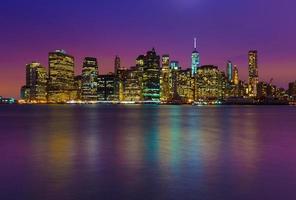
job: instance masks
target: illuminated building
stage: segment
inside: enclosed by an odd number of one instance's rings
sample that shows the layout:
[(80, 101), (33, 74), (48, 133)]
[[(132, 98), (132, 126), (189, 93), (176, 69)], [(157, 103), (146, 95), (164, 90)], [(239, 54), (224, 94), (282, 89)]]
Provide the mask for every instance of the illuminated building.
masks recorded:
[(197, 70), (196, 79), (196, 90), (195, 94), (196, 96), (196, 100), (205, 100), (220, 99), (224, 99), (225, 93), (225, 87), (226, 83), (225, 78), (226, 80), (224, 73), (220, 72), (216, 66), (210, 65), (204, 65), (206, 66), (202, 66)]
[(235, 84), (233, 85), (238, 85), (239, 83), (239, 77), (238, 68), (235, 66), (233, 70), (233, 81), (231, 81)]
[(21, 87), (20, 94), (20, 98), (23, 100), (28, 102), (29, 100), (30, 102), (30, 88), (25, 85)]
[(98, 70), (98, 65), (97, 60), (96, 58), (86, 57), (84, 60), (83, 64), (82, 75), (82, 100), (87, 101), (96, 101), (98, 97), (97, 96), (97, 88)]
[(51, 103), (61, 103), (66, 102), (70, 100), (76, 99), (77, 91), (75, 91), (74, 84), (74, 57), (66, 54), (66, 52), (62, 50), (57, 50), (54, 52), (50, 52), (49, 55), (49, 71), (48, 94), (48, 101)]
[(16, 102), (17, 101), (13, 98), (3, 98), (1, 95), (0, 97), (0, 104), (15, 104)]
[(178, 86), (178, 73), (181, 69), (180, 65), (178, 61), (171, 61), (170, 64), (170, 94), (171, 100), (177, 100), (175, 99), (179, 100), (180, 98), (178, 94), (177, 88)]
[(118, 70), (122, 69), (121, 68), (121, 61), (119, 56), (117, 56), (115, 57), (114, 66), (114, 72), (116, 77), (118, 74)]
[(115, 79), (115, 75), (111, 73), (110, 74), (104, 75), (99, 75), (98, 78), (98, 100), (101, 101), (111, 101), (116, 100), (115, 93), (115, 83), (116, 83)]
[(227, 63), (226, 74), (228, 82), (231, 83), (233, 80), (233, 65), (231, 61), (228, 61)]
[(124, 100), (127, 101), (140, 101), (143, 99), (142, 94), (141, 81), (141, 77), (142, 73), (140, 68), (137, 66), (135, 66), (128, 70), (127, 69), (127, 74), (124, 86)]
[(27, 85), (22, 88), (22, 98), (27, 101), (32, 102), (40, 103), (41, 102), (47, 102), (47, 79), (48, 77), (46, 69), (39, 63), (37, 62), (33, 62), (31, 63), (26, 65), (26, 84)]
[(249, 69), (249, 96), (254, 97), (258, 96), (257, 95), (257, 85), (259, 81), (258, 70), (258, 58), (257, 51), (249, 51), (248, 57)]
[(116, 84), (116, 91), (118, 98), (119, 101), (124, 101), (124, 94), (125, 84), (127, 77), (128, 70), (124, 68), (122, 68), (117, 71)]
[(165, 102), (169, 100), (171, 98), (170, 87), (170, 75), (171, 77), (170, 68), (170, 60), (169, 55), (163, 55), (162, 58), (162, 62), (161, 75), (160, 80), (161, 92), (161, 96), (160, 94), (161, 101)]
[(152, 49), (152, 51), (148, 51), (143, 60), (143, 77), (142, 82), (143, 90), (143, 97), (144, 101), (159, 101), (160, 99), (160, 57), (156, 54), (155, 49)]
[(177, 93), (179, 97), (181, 97), (182, 102), (184, 103), (188, 103), (193, 101), (194, 99), (194, 79), (191, 75), (191, 68), (184, 70), (178, 70), (177, 73), (177, 79), (176, 83)]
[(197, 40), (198, 39), (194, 38), (194, 51), (192, 53), (192, 57), (191, 55), (192, 61), (191, 65), (192, 73), (191, 71), (192, 75), (193, 77), (197, 72), (197, 70), (200, 65), (200, 55), (198, 51), (197, 50)]

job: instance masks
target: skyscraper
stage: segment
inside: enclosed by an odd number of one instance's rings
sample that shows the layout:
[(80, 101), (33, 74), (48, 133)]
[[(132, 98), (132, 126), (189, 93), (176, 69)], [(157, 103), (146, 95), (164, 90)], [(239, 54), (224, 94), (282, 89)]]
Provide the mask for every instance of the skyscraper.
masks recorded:
[(162, 62), (161, 75), (160, 79), (161, 91), (161, 101), (167, 102), (170, 98), (170, 79), (171, 75), (170, 64), (170, 60), (169, 55), (163, 55), (162, 58)]
[(238, 85), (239, 83), (239, 76), (238, 69), (235, 65), (233, 72), (233, 81), (234, 85)]
[(251, 50), (253, 51), (249, 51), (248, 55), (249, 71), (249, 96), (252, 97), (256, 97), (257, 95), (257, 85), (259, 81), (258, 68), (258, 54), (256, 50)]
[(222, 99), (224, 98), (225, 94), (225, 85), (226, 87), (225, 78), (225, 74), (220, 71), (219, 70), (217, 66), (209, 65), (205, 65), (207, 66), (202, 66), (198, 69), (196, 77), (196, 91), (195, 96), (196, 94), (196, 100), (201, 100), (201, 99), (205, 100)]
[(98, 63), (96, 58), (88, 57), (87, 56), (84, 60), (83, 64), (82, 75), (82, 100), (89, 101), (96, 101), (97, 99), (97, 88), (98, 82), (97, 84), (98, 74)]
[(233, 80), (233, 65), (231, 61), (229, 61), (227, 62), (226, 73), (227, 79), (230, 84)]
[(57, 50), (54, 52), (50, 52), (49, 55), (49, 71), (48, 94), (48, 101), (52, 103), (62, 103), (76, 98), (77, 92), (74, 87), (74, 57), (70, 55), (66, 54), (67, 53), (63, 50)]
[(145, 101), (159, 101), (160, 99), (160, 56), (157, 55), (154, 48), (152, 50), (147, 52), (147, 53), (144, 57), (143, 76), (143, 97)]
[(46, 70), (40, 63), (36, 62), (32, 62), (32, 63), (26, 65), (26, 86), (24, 87), (27, 91), (27, 95), (24, 95), (25, 100), (30, 101), (34, 101), (39, 103), (42, 102), (46, 102), (47, 100), (47, 78), (48, 78)]
[(194, 38), (194, 51), (192, 53), (192, 57), (191, 55), (192, 61), (191, 68), (192, 72), (192, 76), (196, 76), (195, 75), (197, 72), (197, 70), (200, 65), (200, 55), (198, 51), (197, 50), (197, 40), (198, 39)]
[(119, 56), (117, 56), (115, 57), (114, 68), (114, 72), (117, 77), (118, 74), (118, 70), (122, 69), (121, 68), (121, 61)]

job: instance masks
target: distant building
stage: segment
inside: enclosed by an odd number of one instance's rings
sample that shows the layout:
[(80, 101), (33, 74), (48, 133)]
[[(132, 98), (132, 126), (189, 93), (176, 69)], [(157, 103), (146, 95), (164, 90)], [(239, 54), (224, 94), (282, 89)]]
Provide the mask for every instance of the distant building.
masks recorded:
[(150, 51), (148, 51), (143, 60), (143, 78), (142, 82), (143, 88), (143, 99), (146, 101), (159, 101), (160, 99), (160, 56), (157, 55), (154, 48)]
[(257, 97), (257, 84), (259, 83), (258, 66), (258, 52), (255, 50), (251, 51), (250, 50), (248, 56), (249, 70), (249, 96), (252, 97)]
[(43, 102), (47, 102), (47, 81), (48, 77), (46, 69), (39, 63), (37, 62), (33, 62), (31, 63), (26, 65), (26, 85), (22, 87), (21, 92), (21, 98), (26, 101), (30, 102), (34, 102), (38, 103)]
[(77, 93), (77, 92), (74, 87), (74, 57), (70, 55), (66, 54), (66, 52), (62, 50), (57, 50), (54, 52), (50, 52), (49, 55), (49, 71), (48, 94), (48, 101), (52, 103), (62, 103), (71, 100), (76, 99)]
[(138, 67), (140, 66), (134, 66), (136, 67), (131, 67), (131, 69), (127, 70), (127, 74), (124, 87), (124, 100), (127, 101), (140, 101), (143, 99), (142, 92), (141, 83), (141, 79), (142, 73), (140, 68)]
[(233, 81), (231, 81), (235, 84), (233, 85), (238, 85), (240, 80), (239, 79), (239, 75), (238, 68), (235, 66), (233, 70)]
[(233, 81), (233, 65), (231, 61), (228, 61), (227, 63), (226, 72), (226, 76), (229, 83), (232, 83)]
[(184, 70), (178, 70), (177, 73), (176, 90), (178, 95), (181, 99), (183, 103), (189, 103), (194, 101), (194, 77), (191, 76), (191, 68)]
[(3, 98), (1, 95), (0, 97), (0, 104), (15, 104), (16, 102), (17, 101), (13, 98)]
[(84, 60), (83, 64), (82, 75), (82, 100), (87, 101), (96, 101), (98, 98), (97, 94), (98, 84), (98, 63), (96, 58), (88, 57), (87, 56)]
[(160, 94), (161, 92), (160, 97), (161, 101), (166, 102), (171, 98), (170, 85), (171, 72), (170, 67), (170, 60), (169, 55), (163, 55), (162, 58), (162, 66), (161, 70), (160, 85), (161, 87)]
[(192, 60), (191, 64), (192, 76), (194, 76), (197, 72), (197, 70), (200, 65), (200, 55), (198, 51), (197, 50), (197, 40), (198, 39), (194, 38), (194, 49), (192, 53), (191, 60)]
[(117, 56), (115, 57), (114, 66), (114, 72), (116, 77), (118, 74), (118, 70), (122, 69), (121, 68), (121, 61), (119, 56)]
[(98, 78), (98, 100), (101, 101), (110, 101), (117, 100), (115, 96), (115, 75), (111, 73), (110, 74), (104, 75), (99, 75)]
[(202, 99), (203, 100), (220, 99), (224, 99), (225, 93), (226, 78), (224, 74), (220, 71), (219, 70), (217, 66), (210, 65), (206, 65), (200, 67), (197, 72), (196, 79), (196, 98), (194, 99), (198, 100)]

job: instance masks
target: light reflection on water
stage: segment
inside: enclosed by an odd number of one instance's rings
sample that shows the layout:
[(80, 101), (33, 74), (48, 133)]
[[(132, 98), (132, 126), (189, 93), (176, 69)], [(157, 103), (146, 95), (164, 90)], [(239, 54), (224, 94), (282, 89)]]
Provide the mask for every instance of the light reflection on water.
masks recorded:
[(294, 124), (296, 117), (295, 107), (238, 107), (234, 106), (222, 107), (160, 106), (151, 105), (139, 106), (100, 106), (96, 105), (70, 106), (10, 106), (0, 107), (1, 132), (0, 137), (0, 152), (3, 156), (0, 162), (0, 192), (0, 199), (23, 199), (27, 198), (42, 199), (184, 199), (196, 199), (202, 195), (202, 199), (295, 199), (296, 195), (294, 188), (296, 180), (296, 128)]

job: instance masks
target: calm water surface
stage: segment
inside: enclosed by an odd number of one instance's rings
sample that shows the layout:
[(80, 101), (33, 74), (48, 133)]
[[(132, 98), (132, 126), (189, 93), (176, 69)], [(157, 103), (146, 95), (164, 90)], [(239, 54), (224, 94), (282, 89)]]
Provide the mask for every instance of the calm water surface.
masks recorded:
[(270, 200), (287, 199), (296, 200), (296, 107), (282, 106), (251, 106), (239, 107), (235, 106), (219, 107), (163, 106), (148, 105), (144, 106), (85, 105), (81, 106), (60, 105), (44, 106), (13, 106), (0, 106), (0, 200), (9, 200), (37, 199), (44, 200), (125, 199), (176, 199), (229, 200), (266, 199)]

